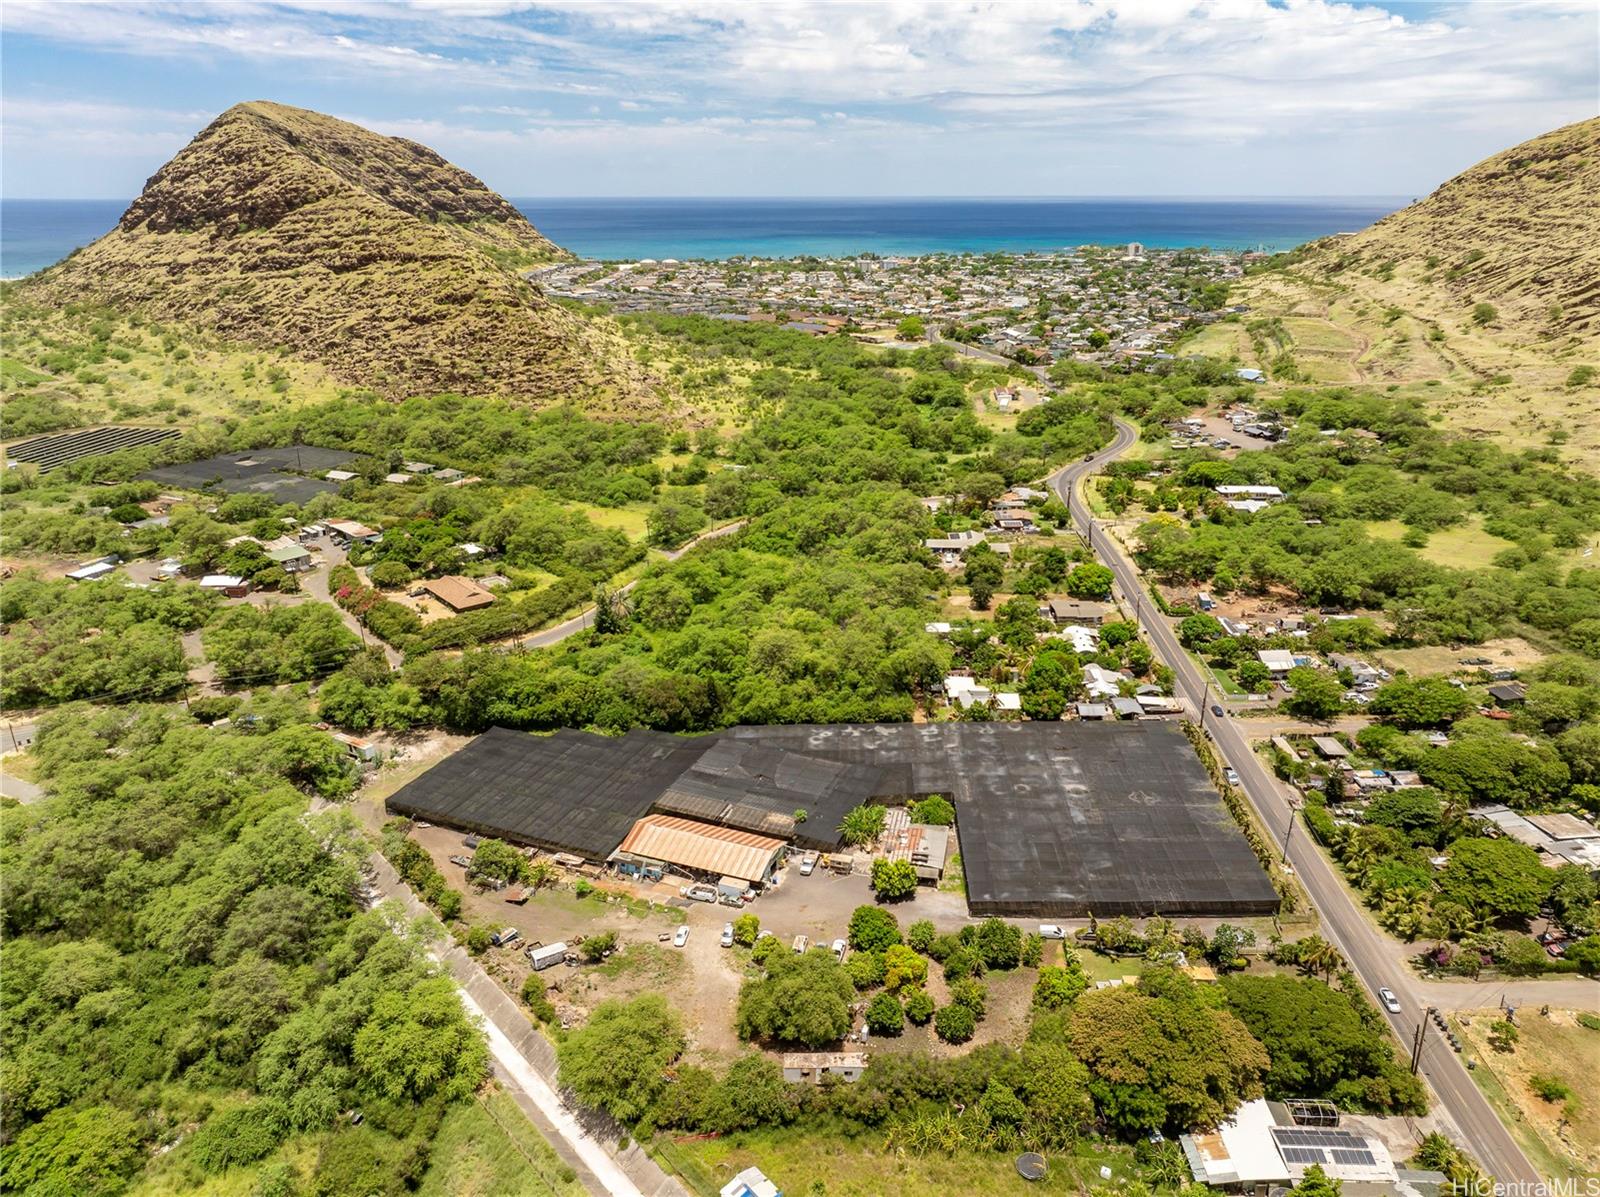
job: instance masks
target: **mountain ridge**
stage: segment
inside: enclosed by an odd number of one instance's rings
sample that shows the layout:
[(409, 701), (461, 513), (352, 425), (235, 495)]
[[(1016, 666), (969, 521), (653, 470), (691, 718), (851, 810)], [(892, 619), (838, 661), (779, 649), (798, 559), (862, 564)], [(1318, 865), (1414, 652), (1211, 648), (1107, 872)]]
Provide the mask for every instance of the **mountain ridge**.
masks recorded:
[(1600, 202), (1600, 116), (1553, 130), (1497, 153), (1446, 180), (1427, 196), (1356, 233), (1323, 239), (1302, 248), (1302, 267), (1329, 279), (1350, 271), (1374, 273), (1382, 282), (1397, 275), (1435, 291), (1441, 308), (1489, 303), (1503, 322), (1590, 338), (1600, 334)]
[(640, 376), (606, 330), (548, 300), (515, 271), (572, 256), (541, 235), (514, 207), (478, 179), (417, 142), (376, 133), (330, 116), (266, 101), (250, 101), (224, 111), (152, 177), (109, 234), (28, 281), (29, 291), (52, 302), (93, 301), (207, 329), (241, 343), (284, 348), (328, 367), (335, 376), (394, 398), (445, 391), (546, 401), (640, 402)]

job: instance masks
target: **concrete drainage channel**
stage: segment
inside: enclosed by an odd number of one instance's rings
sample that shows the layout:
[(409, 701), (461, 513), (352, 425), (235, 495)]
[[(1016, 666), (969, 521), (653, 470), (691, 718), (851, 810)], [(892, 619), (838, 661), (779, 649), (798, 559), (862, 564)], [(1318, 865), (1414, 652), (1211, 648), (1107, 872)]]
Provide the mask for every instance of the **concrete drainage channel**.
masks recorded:
[[(529, 1021), (515, 1002), (459, 947), (451, 946), (431, 953), (452, 976), (464, 1007), (481, 1022), (497, 1076), (532, 1123), (590, 1192), (605, 1197), (693, 1197), (681, 1183), (664, 1171), (631, 1137), (627, 1148), (618, 1152), (615, 1146), (626, 1135), (625, 1129), (601, 1112), (578, 1105), (563, 1096), (556, 1081), (557, 1065), (554, 1048)], [(393, 897), (404, 905), (408, 918), (433, 915), (378, 852), (369, 856), (377, 902)]]

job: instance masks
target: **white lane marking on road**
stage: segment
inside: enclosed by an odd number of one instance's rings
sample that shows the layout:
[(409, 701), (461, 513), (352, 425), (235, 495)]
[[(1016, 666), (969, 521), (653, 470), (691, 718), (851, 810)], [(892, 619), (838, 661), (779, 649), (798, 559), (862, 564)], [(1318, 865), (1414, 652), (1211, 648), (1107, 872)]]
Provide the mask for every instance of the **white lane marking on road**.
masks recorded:
[(458, 985), (456, 990), (465, 1008), (480, 1021), (495, 1060), (520, 1086), (613, 1197), (645, 1197), (640, 1190), (605, 1149), (591, 1137), (564, 1106), (555, 1091), (529, 1063), (465, 989)]

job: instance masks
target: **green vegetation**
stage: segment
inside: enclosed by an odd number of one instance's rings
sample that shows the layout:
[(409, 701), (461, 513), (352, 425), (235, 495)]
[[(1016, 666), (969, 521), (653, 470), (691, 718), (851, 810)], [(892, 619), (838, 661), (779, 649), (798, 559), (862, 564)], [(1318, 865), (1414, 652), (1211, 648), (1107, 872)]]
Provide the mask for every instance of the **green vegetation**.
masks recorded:
[[(342, 796), (352, 785), (340, 746), (308, 725), (305, 707), (288, 698), (258, 705), (257, 717), (224, 729), (204, 727), (179, 710), (127, 705), (99, 713), (70, 707), (42, 723), (34, 752), (39, 777), (51, 785), (51, 798), (3, 812), (7, 999), (0, 1024), (8, 1094), (0, 1175), (12, 1191), (118, 1193), (144, 1172), (178, 1188), (196, 1188), (226, 1169), (247, 1169), (327, 1192), (340, 1191), (358, 1174), (377, 1177), (369, 1191), (388, 1193), (421, 1173), (445, 1112), (476, 1089), (487, 1072), (486, 1048), (414, 932), (397, 933), (380, 914), (359, 914), (354, 900), (364, 848), (342, 812), (306, 816), (308, 793)], [(363, 1125), (350, 1127), (345, 1110), (364, 1109)]]

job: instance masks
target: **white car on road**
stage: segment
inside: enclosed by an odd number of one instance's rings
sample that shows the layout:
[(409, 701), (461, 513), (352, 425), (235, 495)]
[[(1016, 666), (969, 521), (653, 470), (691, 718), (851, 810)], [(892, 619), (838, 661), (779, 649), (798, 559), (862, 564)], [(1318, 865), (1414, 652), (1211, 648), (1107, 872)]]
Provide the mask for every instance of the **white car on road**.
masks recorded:
[(1386, 1010), (1397, 1014), (1401, 1012), (1401, 1005), (1396, 995), (1390, 989), (1383, 987), (1378, 990), (1379, 998)]
[(686, 924), (679, 927), (673, 936), (673, 943), (675, 947), (682, 948), (685, 946), (690, 933), (690, 929)]
[(720, 946), (727, 949), (733, 945), (734, 939), (733, 924), (730, 922), (724, 924), (720, 940)]
[(1038, 933), (1042, 938), (1052, 940), (1064, 940), (1068, 937), (1066, 930), (1062, 925), (1043, 923), (1038, 926)]
[(1231, 767), (1227, 767), (1224, 772), (1226, 781), (1231, 785), (1239, 785), (1239, 776), (1236, 770)]

